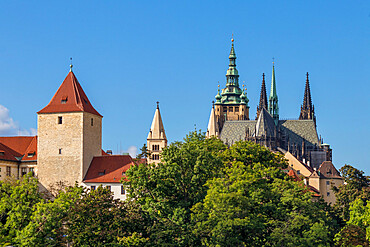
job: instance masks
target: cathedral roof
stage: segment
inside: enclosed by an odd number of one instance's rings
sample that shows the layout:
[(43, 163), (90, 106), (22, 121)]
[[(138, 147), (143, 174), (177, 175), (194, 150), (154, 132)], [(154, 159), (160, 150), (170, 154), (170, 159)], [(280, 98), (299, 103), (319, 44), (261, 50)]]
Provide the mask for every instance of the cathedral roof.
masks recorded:
[(48, 113), (74, 112), (87, 112), (102, 117), (94, 108), (91, 104), (88, 98), (82, 88), (76, 77), (72, 71), (70, 71), (57, 91), (51, 100), (48, 105), (38, 112), (39, 114)]
[(130, 156), (131, 155), (109, 155), (105, 156), (100, 156), (94, 157), (86, 174), (83, 182), (88, 183), (120, 183), (121, 178), (125, 176), (125, 173), (130, 167), (136, 165)]
[(316, 145), (319, 146), (320, 144), (315, 125), (315, 122), (312, 120), (279, 120), (278, 124), (282, 133), (285, 133), (290, 142), (295, 143), (302, 143), (302, 141), (305, 141), (312, 145)]
[(37, 161), (37, 136), (17, 136), (15, 137), (0, 137), (0, 160), (23, 161)]
[[(320, 144), (317, 133), (314, 120), (279, 120), (277, 128), (283, 133), (286, 134), (286, 139), (288, 139), (290, 143), (296, 143), (300, 144), (304, 141), (310, 145), (315, 145), (319, 146)], [(257, 122), (256, 120), (241, 120), (239, 121), (227, 121), (225, 122), (220, 134), (220, 139), (225, 143), (232, 144), (240, 140), (245, 140), (246, 134), (247, 129), (250, 135), (252, 136), (256, 128)], [(271, 124), (266, 124), (269, 126)]]
[(255, 129), (255, 133), (252, 135), (258, 137), (264, 136), (267, 137), (275, 137), (276, 135), (276, 131), (274, 121), (272, 117), (267, 111), (265, 108), (262, 108), (257, 121)]

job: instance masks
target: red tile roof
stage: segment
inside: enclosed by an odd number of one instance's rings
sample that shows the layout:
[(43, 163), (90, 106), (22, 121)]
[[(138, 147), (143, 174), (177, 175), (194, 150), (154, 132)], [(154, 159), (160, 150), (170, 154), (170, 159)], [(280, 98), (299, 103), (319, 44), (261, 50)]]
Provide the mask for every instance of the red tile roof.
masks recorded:
[[(17, 136), (15, 137), (0, 137), (0, 151), (4, 151), (4, 155), (0, 155), (0, 160), (24, 161), (36, 161), (37, 159), (37, 136)], [(35, 155), (30, 155), (30, 157), (28, 157), (28, 153), (32, 154), (33, 152), (34, 154)]]
[(292, 177), (293, 181), (297, 181), (295, 182), (300, 181), (302, 180), (298, 177), (298, 175), (293, 171), (295, 170), (291, 170), (288, 172), (288, 176)]
[(100, 156), (94, 157), (92, 161), (84, 179), (84, 183), (120, 183), (121, 178), (125, 176), (125, 172), (132, 166), (136, 165), (132, 159), (129, 155), (110, 155), (106, 156)]
[(88, 112), (102, 117), (94, 108), (91, 104), (77, 79), (72, 71), (70, 71), (59, 88), (50, 102), (47, 106), (38, 112), (39, 114), (48, 113), (73, 112)]

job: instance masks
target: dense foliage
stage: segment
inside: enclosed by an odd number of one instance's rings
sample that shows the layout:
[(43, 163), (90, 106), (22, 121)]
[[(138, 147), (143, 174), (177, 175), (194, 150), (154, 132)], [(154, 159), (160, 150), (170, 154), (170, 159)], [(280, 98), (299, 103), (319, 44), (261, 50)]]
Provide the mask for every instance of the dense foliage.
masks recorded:
[[(28, 175), (19, 180), (11, 180), (0, 182), (0, 245), (29, 246), (66, 246), (68, 242), (73, 246), (335, 246), (369, 246), (370, 234), (370, 199), (368, 195), (369, 178), (364, 176), (363, 172), (347, 165), (340, 170), (347, 184), (335, 189), (338, 200), (334, 208), (321, 200), (313, 202), (311, 193), (303, 182), (295, 182), (286, 173), (287, 165), (283, 157), (251, 142), (240, 141), (228, 147), (216, 138), (207, 138), (199, 132), (192, 132), (182, 142), (174, 142), (162, 151), (160, 164), (141, 164), (130, 169), (126, 174), (128, 179), (121, 181), (128, 186), (129, 199), (125, 201), (114, 200), (111, 192), (101, 187), (91, 191), (78, 185), (59, 189), (52, 200), (39, 192), (37, 179)], [(139, 159), (147, 157), (147, 149), (144, 145)]]

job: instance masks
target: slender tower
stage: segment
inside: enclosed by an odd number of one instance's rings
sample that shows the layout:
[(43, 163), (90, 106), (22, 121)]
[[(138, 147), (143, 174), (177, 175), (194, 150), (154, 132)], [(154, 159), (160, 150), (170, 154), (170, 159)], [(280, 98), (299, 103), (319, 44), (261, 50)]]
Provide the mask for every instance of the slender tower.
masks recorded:
[(157, 105), (151, 126), (147, 139), (147, 147), (149, 151), (150, 155), (148, 159), (148, 163), (160, 163), (160, 154), (163, 148), (167, 146), (167, 140), (162, 120), (159, 108), (159, 102), (157, 102)]
[(309, 119), (313, 119), (315, 122), (316, 124), (316, 119), (314, 109), (314, 107), (312, 103), (310, 88), (309, 79), (309, 75), (307, 71), (306, 76), (306, 80), (304, 96), (303, 103), (301, 106), (301, 110), (299, 118), (300, 120)]
[(267, 110), (268, 108), (267, 97), (265, 81), (265, 75), (263, 72), (262, 78), (263, 76), (262, 82), (260, 96), (259, 105), (257, 107), (257, 111), (256, 120), (257, 120), (263, 108)]
[(275, 125), (277, 125), (279, 118), (279, 113), (278, 100), (276, 88), (275, 74), (274, 65), (274, 61), (273, 63), (272, 73), (271, 90), (269, 100), (269, 112), (273, 118), (274, 119)]

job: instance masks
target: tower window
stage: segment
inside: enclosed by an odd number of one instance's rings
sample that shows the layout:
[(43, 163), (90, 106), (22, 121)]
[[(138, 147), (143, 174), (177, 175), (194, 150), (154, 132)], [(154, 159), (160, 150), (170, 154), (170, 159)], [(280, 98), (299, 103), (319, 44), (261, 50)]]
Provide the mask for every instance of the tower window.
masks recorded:
[(93, 126), (93, 118), (91, 118), (91, 126)]
[(152, 150), (155, 151), (159, 151), (159, 145), (152, 145)]
[(229, 107), (229, 112), (233, 112), (233, 107)]
[(63, 120), (62, 121), (62, 116), (58, 116), (58, 124), (62, 124)]
[(238, 112), (239, 111), (239, 107), (235, 107), (235, 112)]
[(152, 160), (159, 160), (159, 155), (157, 154), (153, 154), (152, 156)]
[(62, 154), (62, 149), (60, 147), (59, 151), (59, 154)]

